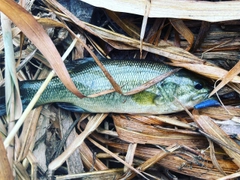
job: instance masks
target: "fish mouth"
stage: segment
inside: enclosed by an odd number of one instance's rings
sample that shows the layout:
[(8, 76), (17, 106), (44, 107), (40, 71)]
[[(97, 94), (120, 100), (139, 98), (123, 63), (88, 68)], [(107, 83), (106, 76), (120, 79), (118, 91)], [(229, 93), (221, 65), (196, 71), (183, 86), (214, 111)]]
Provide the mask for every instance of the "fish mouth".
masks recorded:
[(201, 93), (197, 95), (196, 95), (193, 97), (192, 98), (193, 101), (199, 100), (199, 99), (203, 100), (208, 98), (208, 96), (209, 92), (204, 92), (202, 93)]

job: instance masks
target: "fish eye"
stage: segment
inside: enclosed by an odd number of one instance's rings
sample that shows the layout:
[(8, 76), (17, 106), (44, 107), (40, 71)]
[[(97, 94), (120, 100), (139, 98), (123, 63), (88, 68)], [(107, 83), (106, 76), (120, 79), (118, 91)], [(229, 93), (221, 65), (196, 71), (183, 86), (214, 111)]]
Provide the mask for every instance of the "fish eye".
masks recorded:
[(203, 86), (202, 84), (198, 82), (198, 84), (197, 82), (194, 86), (195, 89), (200, 90), (204, 87)]

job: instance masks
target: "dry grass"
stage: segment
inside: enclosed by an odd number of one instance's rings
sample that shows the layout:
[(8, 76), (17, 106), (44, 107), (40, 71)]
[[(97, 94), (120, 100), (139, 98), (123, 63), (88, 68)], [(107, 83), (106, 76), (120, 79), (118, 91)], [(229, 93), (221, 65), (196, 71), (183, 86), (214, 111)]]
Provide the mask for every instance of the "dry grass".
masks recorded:
[[(123, 1), (112, 1), (110, 5), (107, 1), (100, 5), (88, 0), (96, 6), (104, 6), (110, 10), (104, 10), (107, 17), (105, 26), (101, 27), (82, 21), (57, 2), (53, 0), (45, 1), (41, 4), (33, 1), (22, 4), (25, 9), (18, 5), (14, 1), (0, 0), (0, 11), (10, 18), (14, 24), (10, 24), (8, 19), (1, 13), (1, 24), (0, 49), (1, 85), (5, 85), (8, 99), (7, 108), (10, 115), (1, 117), (0, 126), (1, 137), (0, 142), (0, 179), (45, 179), (49, 178), (64, 179), (73, 179), (77, 178), (90, 179), (169, 179), (178, 178), (225, 179), (239, 177), (238, 170), (240, 166), (240, 148), (237, 143), (239, 139), (239, 120), (240, 112), (237, 106), (240, 80), (239, 73), (239, 19), (239, 1), (203, 2), (181, 1), (181, 6), (176, 7), (160, 1), (140, 1), (129, 6), (130, 0), (124, 11), (132, 14), (126, 14), (114, 11)], [(220, 96), (232, 92), (238, 94), (233, 98), (229, 96), (223, 100), (223, 107), (212, 107), (167, 115), (92, 114), (85, 114), (73, 113), (58, 109), (51, 105), (36, 108), (30, 111), (34, 105), (21, 115), (21, 105), (17, 80), (33, 80), (39, 78), (46, 78), (51, 66), (67, 88), (81, 98), (85, 96), (75, 88), (60, 55), (66, 53), (67, 49), (66, 44), (71, 44), (74, 40), (75, 50), (68, 52), (70, 59), (84, 58), (84, 51), (91, 55), (102, 70), (113, 86), (112, 90), (93, 95), (92, 97), (115, 91), (121, 93), (121, 88), (103, 66), (96, 56), (97, 52), (108, 58), (112, 57), (125, 58), (140, 58), (151, 57), (177, 67), (181, 67), (203, 76), (213, 84), (218, 80), (222, 80), (213, 91), (211, 96), (220, 90)], [(130, 92), (132, 94), (150, 86), (166, 77), (160, 77)], [(30, 15), (32, 7), (34, 3), (37, 16)], [(184, 5), (189, 9), (193, 9), (187, 17)], [(120, 33), (114, 31), (114, 25), (121, 29)], [(213, 6), (212, 15), (206, 14)], [(140, 7), (139, 12), (135, 12), (135, 6)], [(165, 10), (161, 13), (157, 11), (160, 7)], [(6, 39), (7, 34), (13, 35)], [(197, 2), (202, 6), (196, 7)], [(144, 16), (137, 16), (133, 14), (140, 14)], [(231, 130), (226, 132), (226, 127)], [(14, 47), (14, 50), (7, 47)]]

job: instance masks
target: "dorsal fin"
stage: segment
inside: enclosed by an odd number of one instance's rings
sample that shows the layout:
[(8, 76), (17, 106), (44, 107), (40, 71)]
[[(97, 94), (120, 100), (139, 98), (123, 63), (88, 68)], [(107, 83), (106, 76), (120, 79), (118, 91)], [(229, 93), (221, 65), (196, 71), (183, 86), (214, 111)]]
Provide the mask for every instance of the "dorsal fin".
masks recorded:
[(87, 58), (74, 60), (65, 64), (65, 65), (68, 70), (69, 71), (73, 71), (79, 67), (80, 66), (86, 64), (84, 63), (95, 62), (93, 58), (89, 57)]

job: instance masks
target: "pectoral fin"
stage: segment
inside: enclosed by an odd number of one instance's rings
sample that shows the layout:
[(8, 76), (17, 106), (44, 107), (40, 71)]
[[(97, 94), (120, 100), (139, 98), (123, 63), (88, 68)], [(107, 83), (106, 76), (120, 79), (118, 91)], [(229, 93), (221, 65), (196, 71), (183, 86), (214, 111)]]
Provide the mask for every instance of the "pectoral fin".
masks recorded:
[(60, 108), (70, 111), (74, 112), (83, 113), (87, 113), (89, 112), (84, 109), (80, 107), (70, 103), (56, 103)]

